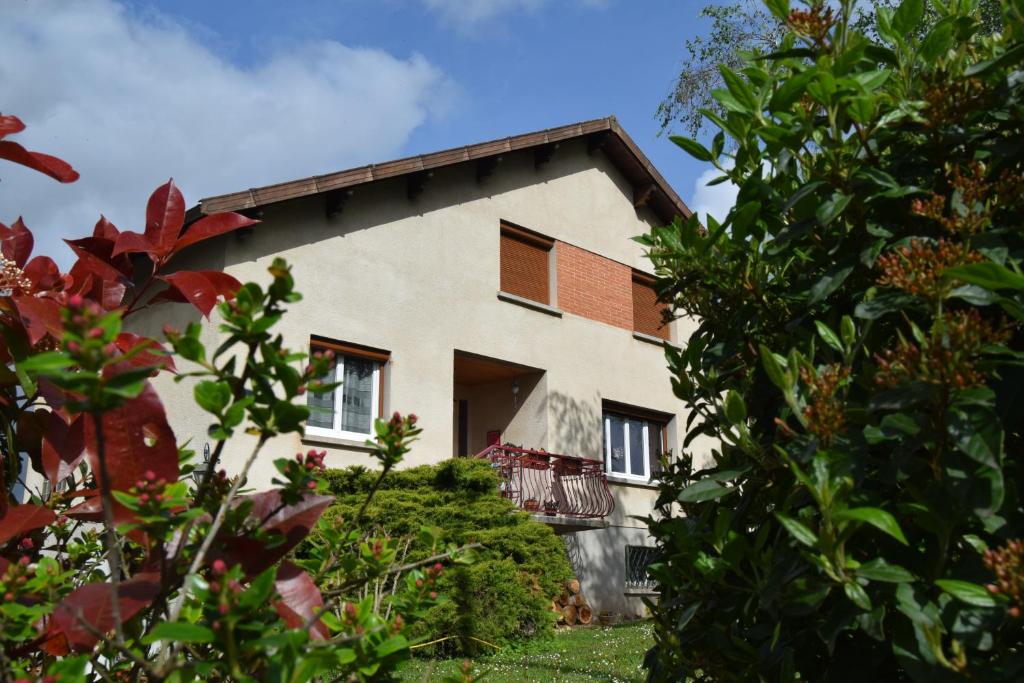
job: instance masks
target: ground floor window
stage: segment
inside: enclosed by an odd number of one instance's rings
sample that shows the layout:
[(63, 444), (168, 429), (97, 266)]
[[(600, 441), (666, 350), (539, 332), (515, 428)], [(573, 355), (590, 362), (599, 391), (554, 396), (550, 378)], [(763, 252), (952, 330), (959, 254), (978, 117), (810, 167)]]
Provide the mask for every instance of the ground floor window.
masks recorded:
[(607, 471), (612, 474), (647, 481), (657, 472), (659, 461), (664, 448), (666, 421), (650, 416), (642, 416), (606, 408), (604, 414), (604, 446)]
[(657, 589), (657, 584), (648, 576), (648, 568), (653, 563), (656, 549), (652, 547), (627, 545), (625, 548), (626, 590), (645, 591)]
[(307, 405), (310, 409), (310, 416), (307, 422), (306, 435), (323, 436), (361, 440), (373, 436), (373, 423), (383, 413), (384, 393), (384, 370), (388, 356), (387, 352), (360, 347), (350, 344), (314, 339), (310, 346), (311, 353), (331, 351), (335, 354), (336, 364), (322, 379), (326, 383), (341, 383), (334, 391), (321, 394), (307, 393)]

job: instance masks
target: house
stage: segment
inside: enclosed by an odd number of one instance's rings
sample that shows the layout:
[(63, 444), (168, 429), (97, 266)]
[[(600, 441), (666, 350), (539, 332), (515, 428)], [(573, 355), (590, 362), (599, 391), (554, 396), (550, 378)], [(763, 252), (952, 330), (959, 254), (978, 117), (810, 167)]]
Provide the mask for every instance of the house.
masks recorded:
[[(660, 453), (679, 452), (684, 413), (670, 386), (663, 345), (687, 337), (687, 320), (663, 324), (642, 247), (630, 238), (690, 211), (612, 117), (205, 199), (194, 212), (239, 211), (262, 219), (255, 227), (210, 241), (183, 256), (183, 267), (220, 268), (241, 280), (265, 281), (270, 260), (280, 255), (290, 263), (303, 300), (291, 307), (281, 329), (288, 347), (334, 350), (339, 359), (336, 372), (343, 384), (334, 394), (308, 398), (314, 413), (303, 437), (271, 443), (250, 478), (256, 484), (270, 483), (273, 459), (312, 447), (327, 449), (329, 466), (369, 464), (365, 445), (374, 417), (415, 411), (424, 431), (405, 463), (413, 466), (476, 453), (491, 458), (503, 479), (503, 493), (561, 533), (593, 607), (637, 615), (643, 610), (639, 595), (650, 590), (644, 571), (652, 543), (639, 516), (650, 515), (657, 494), (652, 482)], [(167, 407), (177, 434), (202, 445), (208, 420), (180, 391)], [(161, 308), (161, 325), (180, 313)], [(239, 465), (245, 454), (240, 449), (225, 456)], [(204, 333), (215, 346), (217, 333), (212, 324)]]

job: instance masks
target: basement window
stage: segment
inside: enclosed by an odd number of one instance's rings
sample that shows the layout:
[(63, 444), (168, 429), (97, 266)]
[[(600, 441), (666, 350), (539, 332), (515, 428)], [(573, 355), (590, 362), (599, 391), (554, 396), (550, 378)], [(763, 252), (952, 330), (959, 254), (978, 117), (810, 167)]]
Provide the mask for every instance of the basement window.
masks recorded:
[(656, 591), (657, 583), (648, 576), (648, 569), (654, 561), (656, 548), (652, 547), (626, 545), (625, 550), (625, 590), (630, 591)]
[(374, 435), (374, 421), (383, 414), (384, 396), (384, 371), (390, 353), (361, 346), (314, 337), (310, 344), (310, 353), (334, 351), (337, 364), (321, 379), (326, 383), (342, 382), (333, 391), (321, 394), (307, 393), (307, 402), (310, 412), (305, 431), (306, 435), (356, 440), (362, 441)]
[(552, 302), (552, 260), (554, 240), (531, 231), (502, 221), (500, 231), (500, 288), (502, 292), (550, 306)]

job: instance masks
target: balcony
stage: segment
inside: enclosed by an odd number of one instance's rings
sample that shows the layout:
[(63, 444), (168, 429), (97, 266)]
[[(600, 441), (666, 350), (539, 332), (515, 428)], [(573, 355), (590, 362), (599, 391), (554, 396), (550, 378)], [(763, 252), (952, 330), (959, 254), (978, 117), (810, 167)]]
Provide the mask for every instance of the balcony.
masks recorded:
[(492, 445), (475, 456), (489, 460), (499, 476), (501, 493), (519, 508), (533, 514), (538, 520), (551, 524), (558, 531), (572, 531), (606, 526), (604, 518), (614, 510), (614, 500), (608, 487), (602, 461), (509, 446)]

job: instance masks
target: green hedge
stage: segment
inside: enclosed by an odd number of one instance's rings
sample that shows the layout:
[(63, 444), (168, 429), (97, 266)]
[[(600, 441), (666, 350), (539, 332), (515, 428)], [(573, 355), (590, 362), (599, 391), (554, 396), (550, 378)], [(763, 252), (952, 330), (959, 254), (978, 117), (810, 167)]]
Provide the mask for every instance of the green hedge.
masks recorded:
[[(469, 654), (488, 648), (479, 641), (500, 645), (551, 632), (554, 623), (549, 601), (573, 574), (563, 544), (547, 525), (537, 522), (498, 495), (498, 480), (488, 461), (462, 458), (393, 472), (387, 476), (366, 511), (363, 526), (370, 533), (414, 539), (422, 526), (439, 527), (448, 541), (461, 544), (478, 542), (484, 547), (479, 561), (470, 566), (449, 568), (439, 583), (439, 591), (451, 600), (433, 609), (421, 626), (418, 634), (428, 640), (457, 635), (436, 647), (447, 655), (459, 651)], [(352, 520), (377, 474), (361, 467), (329, 471), (327, 477), (336, 501), (324, 516)], [(431, 549), (417, 546), (415, 540), (405, 561), (412, 562), (425, 557)]]

